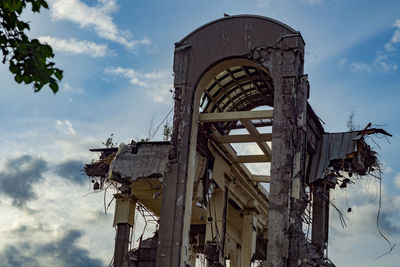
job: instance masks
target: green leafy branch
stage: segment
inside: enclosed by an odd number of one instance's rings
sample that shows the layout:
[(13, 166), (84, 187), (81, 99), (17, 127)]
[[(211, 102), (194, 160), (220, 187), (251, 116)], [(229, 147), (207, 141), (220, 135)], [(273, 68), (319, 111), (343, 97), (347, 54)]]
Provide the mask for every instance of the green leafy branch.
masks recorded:
[(55, 93), (59, 90), (58, 83), (63, 77), (63, 71), (55, 67), (55, 63), (48, 60), (54, 57), (52, 49), (49, 45), (40, 43), (37, 39), (31, 39), (25, 34), (25, 30), (30, 30), (29, 24), (23, 21), (19, 20), (19, 18), (27, 4), (31, 4), (33, 12), (39, 13), (41, 8), (48, 8), (48, 3), (44, 0), (0, 0), (0, 46), (3, 56), (3, 64), (8, 62), (10, 71), (14, 76), (15, 82), (28, 84), (33, 83), (34, 91), (37, 92), (41, 90), (44, 85), (49, 84), (49, 88)]

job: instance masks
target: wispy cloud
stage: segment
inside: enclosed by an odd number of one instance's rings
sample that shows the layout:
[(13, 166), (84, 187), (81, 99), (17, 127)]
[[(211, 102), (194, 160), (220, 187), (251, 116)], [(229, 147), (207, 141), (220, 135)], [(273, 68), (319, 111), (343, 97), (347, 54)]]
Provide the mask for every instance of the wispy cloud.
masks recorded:
[(55, 124), (55, 128), (60, 132), (66, 135), (75, 135), (76, 133), (73, 127), (71, 122), (68, 120), (60, 121), (62, 120), (57, 120)]
[(377, 71), (383, 72), (396, 71), (398, 68), (397, 64), (391, 62), (390, 60), (390, 56), (387, 52), (383, 51), (379, 50), (375, 59), (374, 65)]
[(149, 97), (155, 102), (167, 102), (170, 95), (169, 91), (172, 87), (171, 77), (168, 76), (168, 72), (151, 72), (145, 73), (139, 72), (131, 68), (113, 67), (107, 67), (104, 72), (107, 74), (117, 75), (125, 78), (129, 80), (132, 85), (137, 85), (141, 87), (146, 88), (146, 92)]
[(395, 30), (392, 36), (392, 37), (389, 42), (384, 45), (386, 46), (384, 46), (387, 52), (391, 52), (396, 50), (396, 46), (400, 43), (400, 19), (397, 19), (393, 25), (394, 28), (395, 26)]
[(49, 44), (54, 50), (64, 52), (68, 52), (74, 54), (84, 54), (88, 55), (92, 57), (103, 57), (107, 55), (112, 55), (115, 53), (108, 49), (107, 45), (101, 44), (96, 43), (85, 40), (80, 41), (73, 38), (66, 40), (53, 37), (49, 36), (43, 36), (38, 38), (41, 42)]
[(397, 49), (397, 47), (400, 43), (400, 19), (397, 19), (393, 25), (396, 28), (391, 38), (383, 47), (383, 48), (378, 50), (374, 59), (369, 62), (360, 61), (354, 62), (350, 62), (346, 59), (341, 59), (338, 63), (338, 68), (346, 68), (353, 72), (373, 72), (371, 71), (384, 72), (397, 71), (398, 65), (391, 60), (394, 53)]
[(399, 174), (398, 172), (394, 178), (394, 183), (397, 188), (400, 189), (400, 171)]
[(391, 71), (397, 71), (398, 67), (398, 65), (390, 62), (390, 57), (394, 54), (398, 47), (400, 43), (400, 19), (396, 19), (393, 25), (392, 25), (395, 29), (393, 34), (389, 42), (384, 45), (384, 49), (379, 51), (378, 52), (375, 60), (375, 64), (379, 70), (386, 72)]
[(338, 62), (338, 67), (340, 68), (344, 68), (356, 73), (361, 72), (371, 72), (373, 69), (374, 68), (370, 65), (366, 63), (361, 61), (353, 62), (348, 62), (348, 60), (344, 58)]
[(84, 89), (80, 87), (74, 87), (67, 83), (64, 83), (60, 86), (62, 86), (62, 90), (60, 91), (67, 92), (73, 94), (80, 94), (84, 92)]
[(371, 66), (363, 62), (354, 62), (350, 64), (349, 64), (348, 68), (349, 66), (350, 71), (355, 72), (371, 72)]
[(128, 79), (131, 84), (136, 85), (147, 87), (148, 86), (147, 82), (144, 81), (145, 77), (145, 74), (140, 73), (135, 70), (130, 68), (114, 67), (109, 67), (105, 69), (105, 73), (117, 75), (121, 76)]
[(51, 16), (57, 20), (67, 20), (78, 24), (84, 28), (93, 28), (99, 37), (121, 44), (128, 48), (133, 48), (139, 44), (149, 44), (150, 40), (147, 38), (140, 40), (134, 40), (132, 34), (126, 30), (120, 30), (114, 22), (110, 14), (116, 11), (118, 8), (115, 0), (99, 0), (96, 6), (89, 6), (79, 0), (51, 0)]

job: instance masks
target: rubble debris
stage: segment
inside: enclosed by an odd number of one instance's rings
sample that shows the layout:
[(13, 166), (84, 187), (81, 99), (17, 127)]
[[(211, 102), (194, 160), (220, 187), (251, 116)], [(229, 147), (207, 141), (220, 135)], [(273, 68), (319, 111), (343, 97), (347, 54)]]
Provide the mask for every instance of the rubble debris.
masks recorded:
[[(366, 142), (364, 138), (368, 135), (379, 133), (388, 136), (392, 136), (383, 129), (375, 128), (370, 128), (366, 127), (364, 130), (338, 133), (325, 133), (319, 146), (318, 152), (315, 156), (320, 158), (319, 161), (313, 161), (311, 169), (310, 177), (314, 177), (313, 182), (319, 179), (322, 179), (328, 182), (333, 189), (339, 183), (338, 179), (341, 179), (340, 188), (346, 188), (348, 183), (352, 183), (351, 179), (354, 175), (363, 176), (368, 174), (379, 168), (379, 163), (376, 154)], [(346, 172), (348, 177), (343, 178), (339, 171)]]

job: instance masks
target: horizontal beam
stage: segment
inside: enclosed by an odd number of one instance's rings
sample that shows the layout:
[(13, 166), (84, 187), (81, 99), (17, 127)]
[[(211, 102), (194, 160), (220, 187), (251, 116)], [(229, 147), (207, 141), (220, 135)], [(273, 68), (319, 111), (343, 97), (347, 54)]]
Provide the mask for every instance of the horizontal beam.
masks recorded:
[(270, 162), (270, 160), (267, 156), (263, 154), (258, 154), (260, 155), (243, 155), (237, 156), (237, 162), (240, 163), (251, 163), (266, 162)]
[(271, 179), (271, 177), (267, 175), (252, 175), (251, 180), (255, 182), (259, 182), (270, 183)]
[(207, 113), (203, 113), (199, 114), (199, 120), (202, 122), (219, 122), (232, 121), (236, 121), (244, 119), (248, 120), (255, 119), (272, 119), (273, 117), (273, 111), (271, 110), (259, 110), (255, 111), (245, 111), (227, 112)]
[[(253, 123), (257, 128), (260, 127), (272, 127), (272, 120), (268, 120), (268, 119), (266, 120), (257, 120), (253, 121)], [(238, 124), (229, 124), (226, 126), (222, 127), (223, 130), (230, 130), (243, 129), (246, 127), (240, 123), (236, 123)]]
[(260, 134), (256, 137), (253, 137), (255, 136), (249, 134), (237, 135), (222, 135), (218, 141), (222, 143), (242, 143), (251, 142), (262, 141), (267, 142), (272, 141), (272, 134), (270, 133), (266, 133), (264, 134)]
[(248, 120), (242, 119), (241, 121), (244, 126), (245, 126), (249, 133), (255, 137), (257, 145), (259, 146), (262, 151), (266, 156), (267, 157), (267, 161), (271, 161), (272, 151), (270, 146), (266, 143), (259, 140), (258, 139), (260, 134), (257, 129), (252, 123), (250, 120)]

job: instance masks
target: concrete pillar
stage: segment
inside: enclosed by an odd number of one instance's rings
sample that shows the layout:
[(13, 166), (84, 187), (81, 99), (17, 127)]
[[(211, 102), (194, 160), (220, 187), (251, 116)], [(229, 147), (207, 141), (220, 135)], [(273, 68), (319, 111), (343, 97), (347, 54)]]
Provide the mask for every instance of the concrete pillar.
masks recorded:
[(233, 243), (228, 253), (229, 253), (230, 267), (238, 267), (240, 266), (240, 262), (237, 261), (237, 243), (232, 240), (230, 241)]
[(173, 131), (171, 138), (172, 147), (169, 154), (170, 165), (164, 176), (162, 202), (160, 214), (160, 220), (157, 253), (156, 265), (160, 267), (185, 266), (189, 255), (189, 238), (191, 215), (193, 187), (195, 172), (197, 133), (197, 123), (192, 124), (192, 108), (193, 88), (186, 85), (186, 81), (188, 57), (188, 46), (180, 47), (177, 43), (174, 60), (174, 97), (175, 103), (174, 108)]
[(130, 237), (131, 230), (134, 224), (134, 216), (135, 212), (136, 200), (131, 197), (130, 193), (123, 193), (119, 194), (114, 194), (116, 201), (113, 226), (117, 227), (117, 231), (115, 243), (114, 256), (114, 266), (118, 267), (122, 266), (126, 258), (129, 247)]
[(254, 213), (254, 211), (249, 211), (244, 213), (243, 216), (242, 232), (241, 255), (241, 266), (250, 266), (251, 260), (255, 252), (256, 248), (256, 217)]
[(328, 234), (329, 212), (329, 189), (327, 185), (322, 183), (317, 183), (313, 186), (315, 186), (312, 192), (313, 196), (312, 215), (313, 220), (312, 221), (312, 244), (317, 248), (319, 252), (322, 256), (325, 248), (325, 243), (328, 239)]
[(206, 233), (206, 237), (205, 242), (212, 241), (216, 237), (219, 242), (222, 242), (223, 230), (223, 223), (222, 218), (223, 220), (224, 198), (224, 191), (220, 189), (216, 189), (210, 199), (209, 209), (207, 215), (207, 216), (212, 218), (212, 220), (207, 219)]
[(237, 267), (242, 267), (241, 264), (241, 262), (242, 248), (240, 244), (237, 244), (236, 255), (236, 257)]
[(269, 50), (268, 55), (263, 55), (266, 59), (264, 66), (272, 72), (274, 87), (274, 111), (272, 137), (272, 149), (271, 178), (269, 199), (267, 261), (267, 266), (274, 267), (292, 266), (290, 262), (297, 262), (298, 247), (295, 247), (297, 235), (302, 231), (300, 222), (302, 213), (298, 203), (302, 201), (304, 180), (304, 173), (305, 137), (304, 128), (306, 121), (306, 105), (307, 95), (302, 91), (299, 95), (298, 90), (302, 90), (303, 58), (303, 51), (302, 40), (297, 36), (290, 36), (285, 38), (273, 49)]
[(113, 266), (117, 267), (121, 267), (126, 260), (128, 251), (130, 234), (131, 230), (131, 226), (129, 224), (125, 223), (121, 223), (117, 224), (117, 230), (115, 243), (114, 258), (114, 264)]

